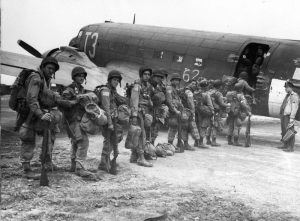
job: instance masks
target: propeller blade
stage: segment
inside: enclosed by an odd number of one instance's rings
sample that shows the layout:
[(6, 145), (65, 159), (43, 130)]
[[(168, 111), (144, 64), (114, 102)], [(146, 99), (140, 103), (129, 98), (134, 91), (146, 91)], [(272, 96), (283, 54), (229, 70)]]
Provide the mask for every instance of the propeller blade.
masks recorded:
[(25, 50), (34, 56), (38, 58), (42, 58), (42, 54), (34, 48), (25, 42), (21, 40), (18, 40), (17, 43)]
[(135, 14), (134, 12), (133, 24), (135, 24)]

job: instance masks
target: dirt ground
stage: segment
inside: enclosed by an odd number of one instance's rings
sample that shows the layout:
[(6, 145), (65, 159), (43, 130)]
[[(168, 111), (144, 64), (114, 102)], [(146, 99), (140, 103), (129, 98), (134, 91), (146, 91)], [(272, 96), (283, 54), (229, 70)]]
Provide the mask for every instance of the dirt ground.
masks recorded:
[[(50, 187), (40, 187), (39, 182), (22, 178), (22, 172), (18, 157), (20, 145), (18, 138), (7, 127), (2, 130), (1, 139), (1, 159), (0, 163), (2, 176), (0, 219), (5, 220), (128, 220), (300, 220), (300, 170), (299, 165), (300, 159), (298, 137), (296, 151), (292, 153), (286, 153), (276, 148), (279, 143), (279, 121), (275, 119), (253, 117), (253, 131), (252, 148), (227, 146), (224, 135), (219, 138), (220, 147), (214, 147), (204, 150), (199, 148), (194, 152), (188, 151), (164, 158), (159, 158), (153, 161), (154, 168), (145, 168), (129, 162), (130, 151), (124, 148), (124, 140), (120, 145), (120, 154), (118, 158), (118, 175), (114, 176), (101, 171), (96, 172), (100, 181), (87, 181), (68, 171), (70, 164), (70, 141), (65, 135), (61, 135), (57, 138), (53, 157), (55, 163), (62, 169), (56, 172), (48, 173), (50, 181)], [(91, 136), (88, 156), (89, 168), (96, 169), (100, 159), (103, 141), (101, 136)], [(38, 158), (38, 148), (32, 163), (34, 170), (40, 171), (40, 164)], [(158, 142), (166, 142), (167, 132), (161, 132)], [(10, 115), (4, 112), (5, 117)], [(3, 120), (1, 125), (6, 125)], [(40, 138), (37, 145), (41, 144)]]

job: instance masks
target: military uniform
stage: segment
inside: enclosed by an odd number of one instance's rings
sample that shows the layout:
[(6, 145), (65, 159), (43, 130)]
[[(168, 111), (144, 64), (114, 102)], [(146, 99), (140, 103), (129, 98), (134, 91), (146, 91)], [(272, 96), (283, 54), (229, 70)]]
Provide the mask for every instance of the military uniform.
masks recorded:
[[(242, 85), (243, 84), (236, 84), (235, 87), (235, 91), (231, 91), (227, 92), (226, 96), (227, 100), (230, 104), (230, 111), (226, 120), (226, 122), (228, 125), (228, 143), (229, 145), (242, 146), (238, 141), (242, 123), (246, 118), (247, 115), (251, 115), (251, 109), (247, 102), (243, 93), (241, 93)], [(232, 137), (234, 138), (234, 142), (232, 142)]]
[[(95, 180), (96, 178), (94, 174), (86, 170), (86, 162), (87, 154), (89, 146), (89, 141), (87, 132), (80, 126), (81, 121), (85, 112), (85, 108), (82, 104), (77, 102), (80, 96), (88, 92), (82, 85), (83, 81), (86, 80), (87, 72), (82, 67), (78, 66), (72, 69), (71, 76), (73, 81), (72, 84), (68, 85), (62, 94), (63, 99), (75, 102), (75, 103), (63, 108), (64, 115), (65, 119), (65, 125), (67, 129), (68, 134), (71, 139), (71, 167), (70, 171), (75, 173), (79, 176)], [(79, 76), (82, 77), (82, 82), (77, 82), (75, 78)]]
[[(119, 100), (116, 98), (120, 95), (117, 94), (116, 88), (112, 87), (109, 83), (96, 88), (95, 92), (100, 100), (100, 107), (106, 112), (107, 118), (107, 125), (103, 126), (102, 134), (104, 138), (100, 164), (99, 163), (99, 168), (108, 172), (110, 171), (111, 167), (110, 154), (111, 156), (112, 151), (115, 158), (119, 155), (118, 147), (118, 143), (122, 142), (123, 136), (123, 129), (121, 125), (118, 120), (118, 107), (125, 103), (119, 103)], [(121, 83), (122, 76), (120, 72), (116, 71), (111, 71), (108, 77), (108, 81), (113, 78), (119, 78)], [(112, 132), (110, 128), (114, 128)]]
[[(158, 132), (160, 128), (160, 126), (165, 124), (165, 120), (168, 116), (169, 112), (169, 108), (166, 104), (166, 95), (165, 97), (166, 91), (166, 87), (162, 81), (160, 82), (152, 82), (153, 90), (151, 99), (153, 104), (153, 122), (151, 126), (151, 135), (150, 140), (153, 145), (158, 135)], [(154, 71), (152, 76), (159, 76), (162, 80), (165, 76), (164, 72), (160, 70), (155, 70), (157, 71)]]
[(152, 85), (147, 81), (142, 80), (144, 73), (148, 71), (152, 74), (152, 69), (145, 67), (141, 67), (139, 71), (140, 79), (135, 81), (132, 89), (131, 90), (130, 102), (131, 114), (131, 118), (137, 121), (133, 123), (139, 125), (133, 125), (138, 127), (136, 128), (142, 130), (142, 134), (135, 133), (132, 139), (134, 140), (138, 140), (138, 145), (137, 145), (131, 149), (132, 153), (130, 162), (137, 162), (138, 165), (149, 167), (152, 167), (153, 165), (145, 160), (144, 155), (144, 149), (145, 141), (150, 139), (150, 131), (153, 120), (153, 115), (152, 117), (153, 109), (153, 105), (151, 99), (153, 91)]
[(235, 84), (236, 88), (237, 91), (238, 89), (238, 92), (245, 94), (251, 94), (256, 90), (250, 86), (247, 81), (248, 79), (248, 73), (246, 72), (241, 72), (238, 79), (237, 83)]
[[(294, 131), (294, 120), (298, 110), (299, 106), (299, 97), (297, 93), (293, 91), (289, 92), (288, 92), (282, 104), (280, 109), (281, 123), (281, 134), (282, 138), (283, 138), (289, 128), (293, 131)], [(292, 136), (288, 141), (284, 143), (283, 147), (280, 147), (283, 149), (288, 152), (294, 152), (295, 136)], [(290, 87), (293, 85), (286, 81), (285, 86), (285, 87), (289, 86)]]
[[(209, 134), (207, 134), (207, 130), (211, 124), (212, 118), (214, 114), (214, 109), (210, 95), (207, 90), (208, 84), (206, 80), (204, 80), (200, 82), (200, 90), (199, 90), (194, 93), (194, 96), (196, 100), (197, 109), (196, 116), (196, 121), (198, 129), (200, 136), (200, 147), (202, 147), (206, 148), (208, 147), (203, 144), (203, 141), (204, 137)], [(204, 112), (201, 112), (201, 108), (204, 108), (204, 106), (209, 114), (205, 114)]]
[[(58, 131), (59, 133), (57, 125), (60, 118), (61, 120), (61, 113), (56, 109), (58, 97), (50, 91), (50, 82), (51, 78), (47, 78), (42, 70), (49, 64), (54, 64), (56, 71), (59, 69), (59, 65), (55, 59), (51, 57), (46, 57), (42, 62), (40, 67), (41, 69), (37, 72), (32, 72), (25, 81), (26, 101), (30, 111), (28, 117), (22, 125), (19, 132), (21, 141), (20, 160), (23, 166), (24, 172), (28, 174), (31, 173), (30, 161), (32, 160), (34, 152), (36, 135), (43, 135), (43, 130), (46, 128), (50, 128), (51, 134), (51, 141), (49, 142), (50, 146), (47, 148), (50, 150), (47, 154), (46, 159), (46, 168), (53, 169), (52, 158), (52, 151), (54, 144), (55, 136)], [(46, 125), (46, 121), (42, 120), (45, 113), (50, 113), (52, 122), (50, 122), (50, 127)]]
[[(211, 144), (213, 146), (218, 146), (220, 145), (216, 143), (216, 139), (217, 131), (221, 131), (223, 127), (222, 124), (221, 116), (222, 112), (225, 109), (230, 106), (230, 105), (224, 102), (224, 98), (222, 94), (218, 89), (221, 85), (223, 83), (219, 80), (215, 80), (213, 84), (213, 88), (208, 92), (212, 100), (212, 101), (214, 108), (214, 112), (213, 121), (212, 121), (210, 126), (208, 129), (208, 134), (207, 141), (209, 141), (207, 144)], [(212, 141), (210, 143), (210, 135), (212, 137)]]
[[(183, 132), (182, 136), (183, 140), (187, 142), (188, 140), (188, 132), (190, 132), (192, 136), (192, 137), (195, 141), (195, 145), (193, 146), (197, 146), (199, 145), (200, 137), (197, 126), (195, 120), (195, 105), (194, 101), (193, 92), (194, 90), (190, 87), (188, 86), (182, 89), (181, 90), (181, 97), (183, 106), (191, 111), (192, 115), (190, 119), (189, 120), (188, 128), (185, 130), (183, 130)], [(187, 145), (187, 149), (189, 150), (193, 150), (195, 149)]]
[[(77, 162), (83, 167), (85, 167), (85, 162), (89, 145), (89, 141), (87, 133), (80, 127), (80, 123), (82, 118), (85, 111), (84, 107), (78, 103), (69, 108), (65, 108), (64, 113), (66, 126), (69, 127), (71, 134), (68, 135), (71, 137), (71, 146), (72, 144), (71, 153), (71, 159), (72, 165), (71, 171), (75, 172), (75, 162)], [(78, 95), (87, 93), (83, 86), (75, 82), (73, 82), (63, 91), (62, 95), (64, 99), (76, 101)]]
[[(179, 124), (178, 120), (180, 120), (181, 126), (181, 130), (180, 132), (182, 136), (182, 139), (185, 143), (185, 149), (189, 149), (187, 132), (188, 128), (188, 122), (185, 126), (181, 120), (183, 114), (184, 108), (180, 96), (180, 92), (175, 86), (171, 85), (166, 87), (166, 98), (170, 113), (168, 123), (169, 127), (168, 136), (168, 143), (173, 144), (174, 139), (177, 132), (179, 133), (178, 128), (178, 124)], [(181, 78), (179, 74), (173, 74), (173, 75), (170, 80), (172, 83), (172, 80), (177, 79), (181, 81)], [(178, 148), (179, 144), (177, 144)]]

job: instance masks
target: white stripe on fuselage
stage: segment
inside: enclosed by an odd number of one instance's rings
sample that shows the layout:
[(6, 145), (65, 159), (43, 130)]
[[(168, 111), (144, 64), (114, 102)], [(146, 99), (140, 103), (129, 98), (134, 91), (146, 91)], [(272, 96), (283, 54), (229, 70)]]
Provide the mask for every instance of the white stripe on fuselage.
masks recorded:
[(286, 90), (285, 92), (284, 84), (286, 80), (274, 79), (272, 79), (271, 86), (270, 85), (269, 100), (268, 104), (269, 110), (269, 116), (274, 117), (279, 117), (280, 109), (282, 102), (286, 95)]

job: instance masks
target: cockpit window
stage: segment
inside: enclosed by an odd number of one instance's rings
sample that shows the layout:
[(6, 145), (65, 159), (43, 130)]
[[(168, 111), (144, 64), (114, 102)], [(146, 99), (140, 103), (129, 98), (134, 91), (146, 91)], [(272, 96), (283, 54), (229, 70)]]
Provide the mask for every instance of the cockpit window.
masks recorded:
[(83, 31), (81, 30), (78, 34), (78, 36), (76, 37), (81, 38)]

